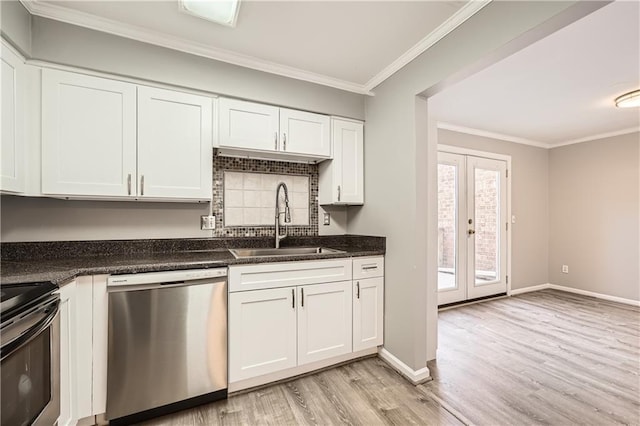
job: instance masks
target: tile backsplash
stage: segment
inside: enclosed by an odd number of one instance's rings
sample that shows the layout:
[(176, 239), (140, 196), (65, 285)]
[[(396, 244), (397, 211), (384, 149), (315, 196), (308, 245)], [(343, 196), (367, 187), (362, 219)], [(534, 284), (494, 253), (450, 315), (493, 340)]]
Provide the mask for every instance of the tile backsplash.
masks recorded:
[[(308, 226), (310, 222), (309, 217), (309, 206), (311, 201), (309, 194), (309, 176), (303, 176), (249, 172), (243, 172), (225, 171), (223, 178), (224, 198), (223, 202), (224, 208), (224, 226), (270, 226), (274, 224), (275, 218), (275, 200), (277, 184), (284, 182), (288, 189), (288, 195), (291, 218), (291, 224)], [(279, 210), (284, 212), (284, 190), (280, 190)]]
[[(215, 237), (273, 236), (275, 216), (275, 191), (278, 183), (282, 181), (286, 183), (289, 191), (290, 207), (292, 223), (287, 225), (287, 234), (293, 236), (318, 236), (318, 166), (313, 164), (283, 162), (219, 156), (214, 152), (213, 171), (213, 189), (212, 214), (216, 216), (216, 228), (213, 232)], [(280, 208), (284, 209), (282, 190)]]

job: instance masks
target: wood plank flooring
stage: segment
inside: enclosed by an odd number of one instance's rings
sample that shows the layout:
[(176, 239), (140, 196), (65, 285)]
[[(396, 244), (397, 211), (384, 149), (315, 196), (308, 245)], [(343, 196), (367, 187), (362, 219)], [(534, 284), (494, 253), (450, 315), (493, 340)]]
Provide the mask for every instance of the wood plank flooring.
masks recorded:
[(378, 358), (370, 358), (294, 380), (231, 397), (227, 400), (149, 421), (145, 425), (413, 425), (519, 425), (538, 424), (561, 425), (606, 425), (621, 424), (640, 425), (640, 309), (633, 307), (553, 290), (545, 290), (444, 311), (440, 313), (438, 360), (428, 364), (435, 380), (416, 387), (411, 385)]
[(419, 387), (433, 395), (447, 406), (459, 411), (472, 423), (480, 425), (535, 424), (580, 425), (640, 424), (640, 310), (635, 307), (553, 290), (545, 290), (444, 311), (439, 314), (439, 347), (437, 360), (428, 364), (434, 380)]

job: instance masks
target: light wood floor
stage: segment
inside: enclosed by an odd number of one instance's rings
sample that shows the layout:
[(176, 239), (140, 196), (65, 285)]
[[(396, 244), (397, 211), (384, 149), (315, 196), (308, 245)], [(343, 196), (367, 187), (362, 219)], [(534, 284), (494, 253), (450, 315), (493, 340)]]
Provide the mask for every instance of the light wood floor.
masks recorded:
[(440, 313), (438, 361), (428, 364), (435, 380), (416, 387), (412, 386), (379, 359), (370, 358), (312, 375), (232, 397), (227, 400), (150, 421), (146, 425), (315, 425), (351, 424), (356, 425), (390, 424), (395, 425), (423, 424), (444, 425), (474, 424), (479, 425), (524, 425), (528, 424), (579, 425), (640, 424), (640, 309), (633, 307), (552, 290), (547, 290), (448, 310)]

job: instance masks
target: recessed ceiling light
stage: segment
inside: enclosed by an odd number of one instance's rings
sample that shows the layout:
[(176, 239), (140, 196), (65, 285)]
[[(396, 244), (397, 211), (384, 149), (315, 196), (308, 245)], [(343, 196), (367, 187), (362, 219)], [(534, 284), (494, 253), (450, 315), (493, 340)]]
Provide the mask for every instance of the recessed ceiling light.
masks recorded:
[(624, 94), (616, 98), (615, 101), (616, 106), (621, 108), (632, 107), (640, 107), (640, 90), (636, 90), (631, 92)]
[(204, 19), (220, 24), (231, 27), (235, 27), (239, 8), (239, 0), (179, 0), (180, 9), (185, 12)]

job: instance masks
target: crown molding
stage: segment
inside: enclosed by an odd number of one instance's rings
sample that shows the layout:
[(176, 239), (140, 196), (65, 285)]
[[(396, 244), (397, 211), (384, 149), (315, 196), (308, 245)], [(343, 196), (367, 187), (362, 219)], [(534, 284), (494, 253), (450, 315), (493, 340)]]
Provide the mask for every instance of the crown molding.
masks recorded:
[(575, 144), (601, 139), (623, 135), (638, 132), (640, 132), (640, 125), (635, 127), (627, 128), (615, 131), (597, 134), (556, 144), (554, 144), (550, 147), (553, 148)]
[(37, 0), (19, 0), (31, 14), (123, 37), (215, 60), (269, 73), (365, 95), (373, 95), (363, 85), (319, 74), (237, 53), (223, 49), (214, 48), (204, 44), (190, 41), (133, 25), (127, 24), (53, 4), (41, 2)]
[(546, 149), (551, 149), (569, 145), (628, 134), (638, 132), (640, 132), (640, 126), (633, 127), (605, 133), (596, 134), (577, 139), (559, 143), (546, 143), (538, 141), (483, 130), (461, 126), (445, 122), (437, 122), (437, 128), (462, 133), (506, 141), (521, 144), (533, 146)]
[(438, 129), (450, 130), (451, 131), (500, 140), (547, 149), (552, 148), (552, 145), (542, 142), (519, 137), (492, 132), (473, 128), (466, 127), (444, 122), (438, 122), (437, 125)]
[(428, 35), (376, 75), (365, 84), (351, 82), (253, 57), (191, 41), (133, 25), (127, 24), (57, 5), (36, 0), (20, 0), (29, 13), (39, 16), (159, 46), (260, 71), (360, 94), (373, 96), (372, 89), (381, 83), (436, 43), (492, 1), (493, 0), (471, 0)]
[(368, 91), (370, 91), (394, 74), (413, 60), (447, 35), (483, 8), (489, 4), (492, 0), (470, 0), (450, 17), (424, 38), (408, 50), (406, 52), (364, 84), (364, 88)]

